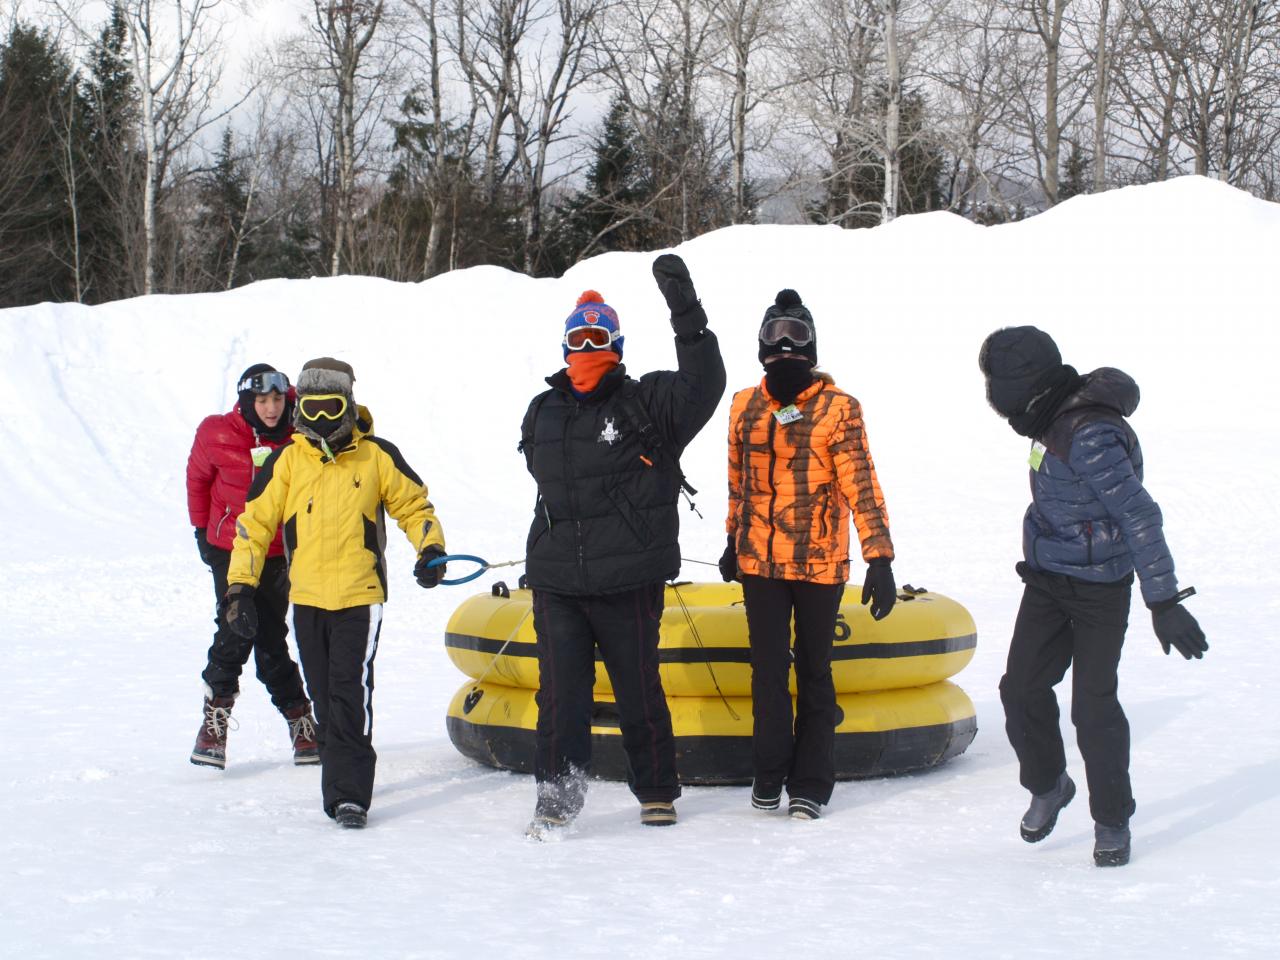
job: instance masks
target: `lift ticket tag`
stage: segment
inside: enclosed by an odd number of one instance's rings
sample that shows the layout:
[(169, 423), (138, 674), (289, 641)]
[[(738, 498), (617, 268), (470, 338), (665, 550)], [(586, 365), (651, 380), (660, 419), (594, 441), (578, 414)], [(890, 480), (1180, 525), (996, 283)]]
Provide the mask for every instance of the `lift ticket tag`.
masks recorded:
[(773, 413), (779, 423), (785, 425), (796, 421), (802, 419), (802, 414), (793, 403), (781, 408)]
[(1028, 460), (1030, 466), (1033, 472), (1038, 472), (1043, 461), (1044, 455), (1047, 449), (1045, 445), (1038, 441), (1033, 441)]
[(272, 448), (265, 446), (258, 446), (251, 449), (250, 453), (254, 466), (259, 468), (262, 467), (272, 452)]

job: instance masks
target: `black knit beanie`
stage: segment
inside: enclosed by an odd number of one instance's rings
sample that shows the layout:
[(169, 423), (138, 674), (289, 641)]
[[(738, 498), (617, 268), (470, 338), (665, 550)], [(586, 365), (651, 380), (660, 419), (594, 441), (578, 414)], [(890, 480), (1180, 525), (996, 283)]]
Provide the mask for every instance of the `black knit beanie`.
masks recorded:
[(780, 354), (805, 356), (814, 367), (817, 363), (816, 338), (816, 329), (812, 315), (802, 302), (800, 295), (793, 289), (783, 289), (777, 295), (774, 303), (767, 308), (761, 326), (761, 331), (768, 321), (777, 317), (786, 316), (800, 320), (808, 326), (811, 336), (809, 343), (802, 345), (798, 345), (785, 338), (774, 344), (766, 344), (763, 340), (759, 340), (758, 358), (763, 365), (766, 357)]

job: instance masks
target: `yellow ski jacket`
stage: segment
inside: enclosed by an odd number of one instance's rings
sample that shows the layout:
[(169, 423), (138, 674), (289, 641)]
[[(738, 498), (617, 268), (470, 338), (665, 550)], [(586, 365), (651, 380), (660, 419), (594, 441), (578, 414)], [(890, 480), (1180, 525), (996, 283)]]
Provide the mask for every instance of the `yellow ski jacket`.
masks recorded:
[(363, 407), (351, 441), (330, 459), (321, 447), (300, 435), (276, 451), (261, 468), (249, 492), (244, 512), (239, 516), (228, 577), (229, 584), (242, 583), (256, 587), (276, 529), (282, 525), (285, 550), (290, 564), (290, 602), (332, 610), (385, 602), (387, 593), (384, 508), (397, 522), (418, 554), (429, 544), (444, 548), (444, 538), (426, 487), (393, 444), (366, 431), (372, 419)]

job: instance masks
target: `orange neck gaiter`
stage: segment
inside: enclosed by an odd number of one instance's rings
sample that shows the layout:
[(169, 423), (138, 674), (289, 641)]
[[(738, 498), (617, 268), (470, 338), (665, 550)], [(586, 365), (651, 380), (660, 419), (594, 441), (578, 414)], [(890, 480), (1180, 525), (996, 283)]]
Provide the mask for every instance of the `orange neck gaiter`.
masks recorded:
[(574, 390), (580, 394), (589, 393), (595, 389), (605, 374), (619, 363), (619, 356), (611, 350), (585, 350), (569, 354), (567, 361), (567, 374)]

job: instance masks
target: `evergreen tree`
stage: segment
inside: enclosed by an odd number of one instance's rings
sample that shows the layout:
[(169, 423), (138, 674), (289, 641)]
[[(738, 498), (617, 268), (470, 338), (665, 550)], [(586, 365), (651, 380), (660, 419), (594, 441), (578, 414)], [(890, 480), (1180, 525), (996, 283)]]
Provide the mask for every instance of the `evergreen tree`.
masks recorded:
[(199, 185), (200, 203), (199, 223), (204, 240), (204, 268), (213, 289), (227, 289), (252, 279), (256, 249), (253, 239), (247, 235), (251, 226), (246, 220), (250, 202), (248, 178), (234, 152), (233, 136), (229, 125), (224, 131), (213, 168)]
[(78, 100), (77, 79), (68, 57), (48, 32), (15, 21), (0, 48), (0, 307), (46, 301), (61, 301), (76, 298), (73, 202), (77, 199), (68, 185), (83, 156), (83, 104)]
[(87, 77), (82, 86), (87, 134), (86, 159), (89, 181), (85, 186), (86, 203), (81, 232), (91, 299), (97, 303), (138, 293), (136, 252), (141, 229), (141, 194), (144, 171), (138, 137), (139, 99), (129, 60), (127, 27), (122, 7), (115, 2), (98, 38), (90, 50)]
[[(823, 223), (835, 222), (845, 227), (870, 227), (881, 223), (880, 207), (884, 196), (884, 159), (878, 146), (868, 137), (853, 136), (836, 146), (834, 169), (827, 172), (823, 198), (810, 209), (811, 220)], [(898, 215), (919, 213), (945, 208), (942, 186), (944, 153), (929, 136), (924, 98), (919, 93), (905, 92), (901, 103), (900, 122), (902, 145), (899, 155), (900, 171)], [(884, 92), (876, 94), (876, 110), (883, 114)]]
[(1084, 150), (1078, 139), (1068, 139), (1069, 149), (1064, 163), (1059, 185), (1059, 203), (1075, 196), (1092, 192), (1092, 159)]

